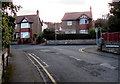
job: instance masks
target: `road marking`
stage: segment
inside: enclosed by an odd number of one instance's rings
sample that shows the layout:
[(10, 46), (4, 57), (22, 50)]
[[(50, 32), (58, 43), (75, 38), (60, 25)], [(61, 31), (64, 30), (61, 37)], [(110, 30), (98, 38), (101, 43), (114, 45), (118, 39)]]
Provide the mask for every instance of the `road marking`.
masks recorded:
[(32, 57), (42, 68), (46, 73), (50, 79), (54, 84), (57, 84), (55, 80), (50, 74), (44, 66), (33, 56), (29, 53), (27, 54)]
[(117, 68), (113, 66), (112, 66), (108, 63), (103, 63), (99, 65), (103, 66), (114, 70)]
[(85, 48), (80, 48), (79, 50), (80, 52), (84, 52)]
[(28, 57), (28, 54), (27, 56), (32, 63), (37, 69), (39, 72), (42, 78), (45, 83), (47, 82), (42, 72), (39, 68), (33, 61), (30, 57)]
[(49, 52), (51, 51), (46, 49), (45, 50), (41, 50), (39, 51), (45, 52)]
[(73, 56), (69, 56), (69, 57), (74, 59), (78, 61), (81, 61), (81, 59), (79, 59)]
[(41, 61), (44, 65), (44, 67), (49, 67), (49, 65), (45, 62), (42, 60), (37, 56), (33, 53), (31, 55), (35, 56), (35, 57)]
[(63, 49), (55, 47), (52, 48), (59, 50), (63, 50)]

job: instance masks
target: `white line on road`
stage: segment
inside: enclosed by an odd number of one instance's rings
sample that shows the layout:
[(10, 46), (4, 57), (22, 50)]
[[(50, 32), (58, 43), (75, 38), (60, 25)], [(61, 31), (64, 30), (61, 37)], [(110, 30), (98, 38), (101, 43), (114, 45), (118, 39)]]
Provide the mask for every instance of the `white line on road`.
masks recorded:
[(114, 70), (117, 68), (113, 66), (112, 66), (108, 63), (103, 63), (99, 65), (103, 66)]
[(31, 55), (35, 56), (35, 57), (41, 61), (44, 65), (44, 67), (49, 67), (49, 65), (37, 56), (33, 53)]
[(55, 47), (52, 48), (59, 50), (63, 50), (63, 49)]
[(81, 61), (81, 59), (79, 59), (73, 56), (69, 56), (69, 57), (74, 59), (78, 61)]

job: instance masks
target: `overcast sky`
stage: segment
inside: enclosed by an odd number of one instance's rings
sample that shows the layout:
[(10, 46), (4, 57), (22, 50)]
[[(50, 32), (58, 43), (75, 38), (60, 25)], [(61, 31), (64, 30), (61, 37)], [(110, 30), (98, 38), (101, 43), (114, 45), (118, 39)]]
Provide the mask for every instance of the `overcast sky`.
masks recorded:
[(13, 0), (15, 4), (20, 5), (24, 8), (20, 9), (22, 10), (18, 12), (18, 15), (34, 14), (36, 14), (36, 10), (39, 10), (40, 14), (39, 14), (41, 19), (45, 22), (61, 22), (62, 17), (63, 17), (65, 12), (77, 12), (88, 11), (90, 10), (90, 6), (92, 7), (93, 17), (94, 20), (98, 19), (96, 18), (101, 18), (103, 14), (107, 14), (109, 11), (109, 7), (108, 3), (109, 3), (113, 0)]

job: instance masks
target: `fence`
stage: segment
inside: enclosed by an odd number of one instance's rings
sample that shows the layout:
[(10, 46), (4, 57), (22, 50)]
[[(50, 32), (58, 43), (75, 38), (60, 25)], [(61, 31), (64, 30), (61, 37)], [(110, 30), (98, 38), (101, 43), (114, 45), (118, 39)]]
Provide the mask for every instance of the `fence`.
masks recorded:
[(116, 32), (112, 33), (102, 33), (102, 37), (103, 37), (105, 41), (109, 41), (120, 42), (120, 32)]
[(103, 33), (102, 35), (102, 39), (103, 37), (105, 41), (105, 45), (103, 47), (103, 51), (112, 52), (113, 53), (120, 54), (120, 32), (115, 32), (113, 33)]

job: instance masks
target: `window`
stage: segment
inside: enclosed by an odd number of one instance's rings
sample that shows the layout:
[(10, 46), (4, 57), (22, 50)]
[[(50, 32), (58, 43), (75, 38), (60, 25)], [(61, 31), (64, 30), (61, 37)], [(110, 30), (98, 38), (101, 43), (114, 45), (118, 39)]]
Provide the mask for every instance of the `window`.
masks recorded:
[(21, 28), (30, 28), (30, 24), (28, 23), (21, 23)]
[(21, 38), (30, 38), (30, 33), (28, 32), (21, 32)]
[(80, 24), (88, 24), (88, 20), (86, 19), (80, 19), (79, 25)]
[(83, 34), (88, 34), (88, 30), (80, 30), (80, 33)]
[(72, 21), (67, 21), (67, 26), (72, 26)]
[(64, 30), (65, 34), (76, 34), (76, 30), (65, 30), (65, 32)]

